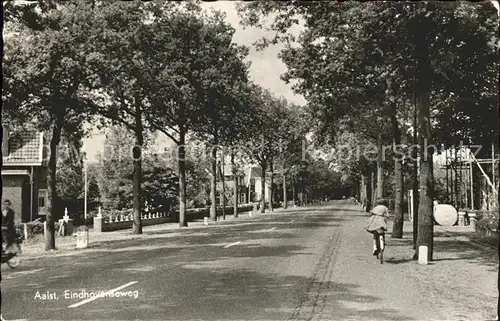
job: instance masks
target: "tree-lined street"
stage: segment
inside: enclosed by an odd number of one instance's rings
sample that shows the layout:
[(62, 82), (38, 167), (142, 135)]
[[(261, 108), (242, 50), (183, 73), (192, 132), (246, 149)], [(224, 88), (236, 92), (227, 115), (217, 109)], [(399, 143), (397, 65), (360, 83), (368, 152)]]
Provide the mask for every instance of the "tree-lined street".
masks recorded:
[[(454, 261), (458, 257), (450, 242), (437, 242), (439, 265), (430, 272), (425, 272), (404, 258), (402, 247), (408, 251), (412, 246), (389, 239), (388, 262), (382, 266), (371, 255), (370, 237), (360, 229), (366, 217), (357, 205), (350, 205), (345, 202), (336, 202), (328, 205), (284, 211), (216, 226), (166, 232), (145, 232), (148, 239), (118, 241), (85, 250), (79, 254), (69, 253), (58, 258), (57, 270), (52, 267), (51, 257), (25, 261), (20, 269), (8, 271), (2, 269), (2, 313), (6, 319), (49, 320), (266, 320), (455, 320), (461, 316), (473, 321), (492, 317), (484, 308), (495, 301), (493, 285), (488, 286), (485, 277), (494, 277), (494, 272), (477, 259), (462, 258), (466, 263), (457, 266)], [(129, 285), (117, 292), (132, 291), (130, 297), (112, 298), (101, 298), (70, 308), (82, 302), (85, 298), (64, 299), (64, 291), (75, 293), (105, 291), (118, 288), (124, 285)], [(438, 280), (450, 272), (455, 276), (473, 267), (477, 276), (462, 275), (455, 286), (449, 278)], [(463, 286), (461, 298), (467, 297), (468, 302), (453, 302), (457, 297), (447, 289)], [(37, 291), (41, 294), (55, 293), (60, 300), (35, 299)], [(476, 251), (466, 244), (461, 251), (471, 256), (486, 250)], [(451, 294), (448, 298), (435, 298), (443, 292)], [(428, 277), (427, 281), (413, 273), (417, 271)], [(452, 266), (456, 271), (438, 271)], [(469, 305), (470, 301), (476, 302), (476, 307)], [(423, 290), (431, 296), (423, 296)]]
[[(227, 6), (196, 1), (147, 1), (50, 0), (44, 1), (4, 1), (4, 40), (2, 105), (2, 148), (2, 228), (9, 242), (23, 235), (27, 258), (16, 271), (2, 268), (2, 317), (35, 320), (63, 319), (276, 320), (474, 320), (491, 318), (500, 285), (492, 286), (499, 264), (490, 244), (499, 236), (498, 70), (500, 41), (498, 37), (500, 10), (490, 2), (285, 2), (269, 1), (237, 2)], [(384, 265), (373, 258), (384, 252), (366, 231), (383, 231), (388, 241)], [(119, 297), (64, 298), (64, 293), (101, 292)], [(104, 136), (94, 160), (86, 154), (96, 135)], [(382, 226), (370, 230), (364, 224), (371, 214)], [(244, 31), (251, 40), (241, 40)]]

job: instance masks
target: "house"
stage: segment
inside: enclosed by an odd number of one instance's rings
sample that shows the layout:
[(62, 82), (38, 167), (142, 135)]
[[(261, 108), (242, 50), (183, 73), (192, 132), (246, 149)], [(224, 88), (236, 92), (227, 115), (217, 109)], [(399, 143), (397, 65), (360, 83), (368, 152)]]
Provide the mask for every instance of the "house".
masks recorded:
[[(245, 184), (250, 187), (251, 202), (257, 202), (261, 200), (262, 196), (261, 186), (262, 176), (262, 168), (259, 166), (249, 166), (246, 171), (245, 176)], [(265, 201), (268, 202), (271, 198), (270, 177), (270, 173), (266, 173), (265, 184), (265, 188), (264, 192), (265, 194)]]
[(43, 133), (34, 131), (25, 131), (17, 133), (11, 132), (3, 125), (2, 154), (3, 166), (1, 171), (2, 181), (2, 203), (6, 198), (12, 202), (12, 207), (15, 212), (15, 222), (26, 222), (31, 221), (37, 218), (41, 215), (46, 215), (45, 206), (47, 199), (47, 181), (46, 183), (47, 169), (46, 162), (44, 162), (44, 137)]
[[(261, 198), (261, 184), (262, 170), (260, 166), (253, 166), (251, 165), (247, 166), (242, 170), (238, 170), (237, 174), (233, 175), (232, 169), (232, 165), (225, 165), (223, 169), (224, 177), (224, 181), (226, 192), (226, 196), (231, 195), (226, 201), (226, 204), (230, 204), (235, 182), (236, 181), (238, 185), (238, 203), (243, 204), (247, 203), (258, 202)], [(270, 182), (270, 177), (266, 175), (265, 191), (266, 201), (269, 201), (271, 193)], [(217, 190), (222, 192), (222, 183), (220, 179), (222, 176), (221, 166), (218, 167), (218, 175)], [(219, 205), (221, 201), (219, 197)], [(234, 175), (237, 179), (235, 180)]]
[[(226, 194), (226, 204), (232, 204), (232, 197), (234, 189), (234, 185), (238, 183), (238, 203), (241, 204), (248, 203), (248, 188), (244, 184), (244, 175), (241, 170), (237, 171), (236, 175), (233, 175), (233, 170), (231, 165), (224, 165), (224, 169), (219, 164), (218, 168), (217, 179), (217, 190), (222, 193), (222, 183), (221, 178), (224, 173), (224, 182)], [(218, 203), (222, 205), (222, 200), (219, 193), (217, 194)]]

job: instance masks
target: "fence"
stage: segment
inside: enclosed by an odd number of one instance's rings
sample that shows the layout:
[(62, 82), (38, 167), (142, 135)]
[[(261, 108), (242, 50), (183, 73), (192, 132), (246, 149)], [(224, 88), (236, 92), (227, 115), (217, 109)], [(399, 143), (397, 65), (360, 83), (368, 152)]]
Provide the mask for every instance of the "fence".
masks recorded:
[[(133, 218), (132, 214), (123, 214), (103, 216), (98, 214), (93, 220), (94, 231), (99, 232), (107, 232), (132, 228), (133, 224)], [(153, 212), (142, 214), (141, 219), (142, 226), (147, 226), (168, 223), (172, 223), (179, 222), (179, 211), (174, 211), (172, 212)], [(187, 221), (191, 221), (204, 218), (204, 217), (209, 216), (210, 208), (202, 208), (200, 209), (189, 209), (186, 211)], [(245, 204), (238, 206), (238, 213), (252, 210), (253, 206), (252, 204)], [(225, 207), (225, 213), (229, 215), (233, 214), (234, 210), (232, 206), (230, 207)], [(219, 207), (216, 214), (221, 215), (223, 209)]]

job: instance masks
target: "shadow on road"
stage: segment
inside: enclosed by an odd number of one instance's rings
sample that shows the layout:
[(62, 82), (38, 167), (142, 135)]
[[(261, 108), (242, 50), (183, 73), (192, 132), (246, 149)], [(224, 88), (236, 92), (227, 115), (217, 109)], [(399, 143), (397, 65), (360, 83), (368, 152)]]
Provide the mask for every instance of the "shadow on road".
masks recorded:
[[(287, 266), (288, 262), (304, 263), (310, 261), (308, 255), (314, 255), (310, 244), (287, 244), (287, 240), (296, 237), (299, 229), (316, 229), (340, 225), (341, 221), (356, 218), (356, 214), (344, 216), (304, 214), (304, 221), (284, 217), (276, 218), (273, 225), (268, 222), (257, 222), (247, 225), (236, 225), (229, 228), (215, 228), (165, 232), (151, 232), (144, 238), (129, 240), (105, 242), (78, 255), (57, 258), (58, 271), (65, 271), (64, 278), (45, 281), (44, 286), (51, 288), (73, 288), (77, 279), (79, 285), (87, 282), (101, 285), (103, 279), (97, 279), (103, 275), (105, 280), (115, 277), (121, 280), (140, 279), (140, 298), (132, 302), (123, 300), (101, 300), (85, 306), (85, 320), (102, 319), (144, 320), (149, 319), (174, 320), (284, 320), (290, 318), (298, 320), (311, 319), (314, 315), (324, 320), (412, 320), (391, 309), (376, 308), (382, 298), (364, 294), (358, 285), (329, 282), (320, 282), (298, 267)], [(25, 302), (18, 297), (20, 307), (30, 303), (30, 308), (25, 314), (35, 314), (37, 320), (53, 319), (54, 312), (68, 313), (68, 319), (75, 316), (67, 312), (67, 305), (47, 308), (47, 302), (29, 300)], [(32, 264), (44, 267), (46, 271), (54, 271), (52, 258), (38, 260)], [(233, 249), (229, 251), (223, 246), (234, 240), (242, 241)], [(19, 278), (10, 287), (19, 288), (25, 281)], [(273, 247), (260, 240), (278, 240)], [(271, 226), (277, 227), (276, 231), (268, 231)], [(114, 279), (112, 283), (121, 283)]]
[(324, 318), (328, 319), (329, 315), (333, 314), (335, 320), (343, 320), (347, 319), (352, 320), (413, 320), (412, 318), (406, 317), (399, 314), (397, 310), (391, 309), (383, 309), (377, 308), (373, 309), (357, 309), (352, 307), (352, 303), (356, 303), (369, 306), (381, 301), (381, 299), (375, 296), (362, 294), (362, 290), (359, 285), (351, 284), (332, 283), (328, 284), (329, 290), (327, 294), (327, 303), (324, 309)]
[[(498, 265), (497, 258), (497, 249), (492, 247), (474, 245), (467, 241), (463, 241), (457, 240), (456, 236), (461, 236), (460, 233), (454, 233), (453, 237), (448, 234), (436, 232), (434, 236), (434, 253), (435, 253), (433, 262), (448, 261), (459, 261), (461, 260), (486, 266), (491, 268), (490, 271), (497, 272)], [(412, 257), (414, 253), (413, 246), (412, 232), (405, 232), (403, 238), (404, 239), (389, 239), (387, 243), (388, 249), (392, 247), (408, 247), (408, 256), (404, 258), (388, 259), (386, 263), (393, 264), (401, 264), (410, 263), (414, 261)], [(465, 236), (471, 236), (467, 233), (461, 233)], [(435, 257), (438, 255), (443, 257)]]
[[(288, 275), (277, 273), (257, 273), (249, 269), (237, 269), (223, 268), (207, 264), (200, 264), (195, 267), (191, 265), (188, 272), (175, 272), (181, 279), (174, 284), (158, 284), (157, 287), (168, 286), (169, 291), (161, 290), (157, 293), (151, 292), (148, 296), (154, 300), (150, 304), (156, 307), (156, 311), (169, 310), (169, 314), (162, 317), (166, 320), (185, 320), (189, 319), (212, 320), (305, 320), (315, 316), (323, 320), (413, 320), (401, 315), (396, 310), (375, 308), (357, 308), (353, 305), (372, 307), (382, 300), (377, 297), (363, 294), (357, 285), (328, 282), (322, 283), (320, 287), (327, 290), (320, 293), (304, 293), (312, 282), (316, 282), (312, 278)], [(151, 312), (146, 305), (141, 312), (140, 305), (125, 307), (124, 315), (128, 318), (147, 314), (151, 317)], [(184, 287), (180, 286), (195, 283), (196, 286)], [(189, 309), (186, 309), (184, 302), (189, 302)], [(316, 299), (308, 300), (309, 296)]]

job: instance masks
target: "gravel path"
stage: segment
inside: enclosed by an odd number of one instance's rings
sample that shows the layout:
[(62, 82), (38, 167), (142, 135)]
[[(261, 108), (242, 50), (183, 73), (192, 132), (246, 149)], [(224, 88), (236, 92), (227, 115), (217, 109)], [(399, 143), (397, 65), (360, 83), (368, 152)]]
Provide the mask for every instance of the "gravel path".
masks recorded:
[(371, 235), (362, 229), (367, 216), (359, 211), (356, 216), (357, 206), (351, 206), (339, 240), (331, 242), (338, 249), (332, 249), (331, 255), (336, 258), (331, 277), (327, 286), (322, 286), (325, 305), (319, 309), (323, 312), (313, 318), (305, 317), (300, 320), (492, 320), (495, 315), (497, 296), (496, 284), (498, 264), (494, 248), (480, 247), (456, 237), (446, 236), (439, 236), (435, 238), (434, 262), (428, 265), (420, 265), (411, 259), (413, 254), (410, 222), (405, 222), (405, 239), (392, 239), (388, 236), (385, 256), (387, 263), (381, 264), (371, 255), (372, 247)]

